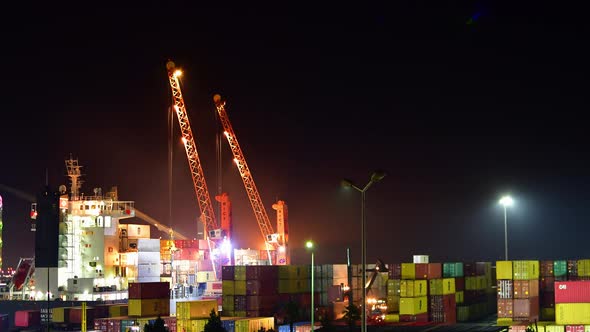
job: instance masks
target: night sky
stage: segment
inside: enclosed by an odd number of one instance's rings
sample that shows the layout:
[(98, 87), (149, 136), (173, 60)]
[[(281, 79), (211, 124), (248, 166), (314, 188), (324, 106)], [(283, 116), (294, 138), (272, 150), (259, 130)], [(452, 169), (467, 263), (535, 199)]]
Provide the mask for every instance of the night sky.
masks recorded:
[[(344, 263), (350, 246), (354, 262), (360, 263), (360, 194), (340, 188), (340, 179), (349, 178), (362, 187), (376, 168), (389, 174), (367, 191), (368, 261), (409, 262), (414, 254), (429, 254), (432, 261), (498, 260), (504, 255), (503, 209), (497, 203), (502, 194), (511, 193), (517, 204), (508, 211), (509, 256), (513, 259), (590, 258), (587, 242), (589, 232), (590, 162), (588, 155), (588, 25), (582, 9), (559, 4), (543, 7), (543, 2), (513, 1), (420, 1), (400, 0), (321, 5), (304, 2), (258, 4), (248, 1), (239, 6), (220, 3), (198, 6), (189, 1), (160, 4), (148, 0), (129, 7), (98, 2), (16, 4), (5, 6), (0, 23), (2, 72), (0, 90), (0, 183), (33, 195), (43, 187), (47, 168), (51, 185), (66, 184), (64, 161), (71, 153), (84, 167), (84, 193), (91, 194), (93, 188), (118, 185), (121, 200), (134, 200), (138, 209), (168, 224), (168, 139), (167, 110), (172, 100), (165, 65), (168, 58), (184, 69), (183, 92), (210, 192), (216, 193), (215, 133), (218, 127), (212, 95), (219, 92), (227, 101), (227, 110), (272, 221), (275, 215), (270, 205), (279, 198), (289, 205), (290, 242), (294, 264), (310, 261), (303, 245), (308, 238), (317, 242), (316, 260), (320, 263)], [(173, 227), (185, 234), (196, 234), (198, 208), (178, 127), (175, 123), (173, 177)], [(261, 236), (226, 142), (223, 141), (223, 188), (233, 197), (235, 245), (243, 248), (260, 246)], [(4, 261), (13, 267), (21, 256), (32, 256), (34, 235), (29, 230), (29, 203), (0, 189), (4, 202)]]

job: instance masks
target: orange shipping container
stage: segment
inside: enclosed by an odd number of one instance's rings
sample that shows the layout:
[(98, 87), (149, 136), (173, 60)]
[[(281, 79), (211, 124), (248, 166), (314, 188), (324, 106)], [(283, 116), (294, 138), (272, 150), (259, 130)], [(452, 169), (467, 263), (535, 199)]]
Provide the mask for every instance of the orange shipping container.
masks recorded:
[(428, 263), (428, 269), (427, 278), (430, 279), (438, 279), (442, 278), (442, 264), (440, 263)]
[(539, 312), (539, 300), (538, 296), (533, 298), (523, 299), (514, 299), (513, 304), (513, 318), (516, 320), (524, 320), (529, 321), (538, 320)]
[(533, 280), (513, 280), (514, 290), (514, 299), (523, 299), (535, 297), (539, 297), (539, 279)]
[(497, 300), (498, 304), (498, 312), (497, 314), (498, 318), (512, 318), (513, 316), (513, 300), (511, 299), (499, 299)]

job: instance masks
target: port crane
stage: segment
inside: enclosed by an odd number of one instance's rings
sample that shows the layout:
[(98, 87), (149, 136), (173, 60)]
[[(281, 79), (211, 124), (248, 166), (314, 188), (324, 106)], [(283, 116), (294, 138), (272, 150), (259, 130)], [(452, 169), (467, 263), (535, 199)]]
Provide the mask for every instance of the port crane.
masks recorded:
[[(202, 166), (199, 157), (181, 89), (179, 79), (182, 73), (175, 65), (173, 61), (168, 61), (166, 65), (168, 73), (169, 83), (172, 91), (173, 107), (176, 113), (181, 132), (183, 142), (188, 161), (195, 192), (201, 214), (200, 219), (204, 226), (204, 233), (209, 243), (209, 250), (214, 271), (217, 279), (219, 275), (218, 270), (221, 264), (221, 257), (218, 259), (213, 259), (213, 255), (211, 242), (215, 243), (215, 247), (222, 249), (224, 240), (228, 240), (226, 233), (217, 223), (209, 191), (206, 183)], [(224, 200), (229, 201), (227, 196), (220, 195), (216, 198), (223, 206)], [(222, 224), (226, 225), (231, 222), (223, 220)], [(223, 216), (231, 216), (228, 213)], [(231, 253), (227, 256), (231, 257)]]
[(275, 233), (263, 203), (244, 155), (230, 121), (225, 108), (225, 102), (218, 93), (213, 98), (219, 118), (229, 145), (242, 180), (263, 238), (267, 247), (272, 246), (276, 253), (276, 260), (273, 262), (268, 250), (269, 261), (277, 265), (286, 265), (290, 263), (287, 247), (287, 237), (288, 233), (286, 224), (287, 208), (283, 200), (278, 202), (272, 206), (277, 212), (277, 224), (278, 232)]

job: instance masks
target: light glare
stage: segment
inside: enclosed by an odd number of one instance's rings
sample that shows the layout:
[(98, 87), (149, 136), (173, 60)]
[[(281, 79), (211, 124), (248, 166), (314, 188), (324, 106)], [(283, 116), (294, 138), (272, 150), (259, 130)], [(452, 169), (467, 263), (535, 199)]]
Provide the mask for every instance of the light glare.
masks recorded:
[(509, 196), (504, 196), (500, 199), (499, 203), (504, 206), (507, 207), (508, 207), (512, 206), (514, 202), (512, 198)]
[(313, 243), (312, 241), (308, 241), (306, 242), (306, 246), (308, 249), (312, 249), (313, 247)]
[(178, 70), (174, 71), (173, 75), (175, 78), (178, 77), (182, 76), (182, 72), (181, 70)]

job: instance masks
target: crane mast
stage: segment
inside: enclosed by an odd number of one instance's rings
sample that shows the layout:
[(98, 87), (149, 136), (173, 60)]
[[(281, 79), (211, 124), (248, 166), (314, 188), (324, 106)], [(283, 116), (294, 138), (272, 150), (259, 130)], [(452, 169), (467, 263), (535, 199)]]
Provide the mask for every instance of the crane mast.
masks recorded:
[[(285, 252), (284, 242), (281, 244), (281, 237), (274, 233), (273, 228), (263, 204), (260, 195), (256, 186), (251, 172), (248, 166), (242, 150), (239, 144), (228, 116), (225, 107), (225, 101), (222, 100), (220, 95), (215, 95), (214, 100), (221, 124), (233, 155), (234, 159), (239, 171), (258, 224), (265, 243), (270, 244), (277, 250), (277, 257), (279, 257), (279, 251)], [(278, 258), (276, 264), (286, 264), (286, 260)]]
[(166, 65), (168, 72), (168, 76), (172, 92), (173, 101), (181, 131), (182, 139), (186, 151), (194, 187), (198, 202), (201, 214), (200, 218), (204, 225), (206, 237), (210, 237), (210, 232), (218, 228), (215, 218), (213, 206), (211, 200), (198, 154), (195, 142), (190, 125), (180, 86), (179, 78), (182, 72), (176, 69), (175, 65), (171, 60)]

